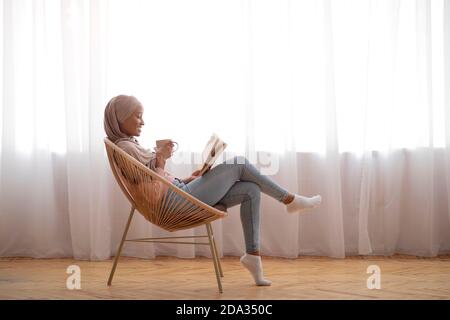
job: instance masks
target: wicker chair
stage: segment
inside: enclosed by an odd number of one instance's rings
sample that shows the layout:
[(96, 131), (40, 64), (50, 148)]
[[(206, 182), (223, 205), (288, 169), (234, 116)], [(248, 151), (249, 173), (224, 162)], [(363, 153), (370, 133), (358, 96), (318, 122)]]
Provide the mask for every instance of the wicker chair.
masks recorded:
[[(212, 207), (204, 203), (185, 192), (155, 172), (145, 166), (117, 146), (106, 137), (104, 141), (110, 165), (117, 182), (131, 204), (131, 210), (113, 264), (108, 281), (108, 286), (111, 285), (114, 274), (122, 249), (124, 242), (137, 242), (170, 243), (200, 245), (210, 245), (219, 292), (223, 292), (220, 278), (223, 274), (211, 225), (212, 221), (225, 217), (227, 212)], [(126, 239), (127, 233), (135, 210), (142, 214), (148, 221), (170, 232), (193, 228), (198, 226), (205, 225), (207, 234), (199, 236), (188, 236), (153, 238)], [(207, 238), (209, 242), (195, 242), (173, 241), (188, 238)]]

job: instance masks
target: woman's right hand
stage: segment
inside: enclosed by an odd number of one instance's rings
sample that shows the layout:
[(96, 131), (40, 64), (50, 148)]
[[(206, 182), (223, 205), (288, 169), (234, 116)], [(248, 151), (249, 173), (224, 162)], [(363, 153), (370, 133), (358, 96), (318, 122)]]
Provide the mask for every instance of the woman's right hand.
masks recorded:
[(154, 149), (156, 153), (157, 154), (161, 154), (165, 160), (171, 157), (172, 156), (174, 149), (173, 151), (174, 143), (172, 142), (168, 143), (163, 146), (159, 147), (155, 147)]
[(160, 168), (164, 170), (166, 161), (164, 157), (163, 153), (157, 152), (156, 155), (156, 164), (155, 162), (156, 168)]

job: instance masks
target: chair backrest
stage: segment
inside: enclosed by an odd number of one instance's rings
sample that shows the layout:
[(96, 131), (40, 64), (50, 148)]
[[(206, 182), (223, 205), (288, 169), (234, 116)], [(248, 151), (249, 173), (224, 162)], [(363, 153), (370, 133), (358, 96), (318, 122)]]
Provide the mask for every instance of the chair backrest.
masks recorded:
[(116, 145), (107, 138), (104, 140), (110, 166), (116, 180), (124, 194), (133, 206), (150, 222), (168, 231), (173, 231), (191, 228), (224, 217), (227, 213), (216, 209), (202, 202), (179, 188), (164, 178), (141, 163)]

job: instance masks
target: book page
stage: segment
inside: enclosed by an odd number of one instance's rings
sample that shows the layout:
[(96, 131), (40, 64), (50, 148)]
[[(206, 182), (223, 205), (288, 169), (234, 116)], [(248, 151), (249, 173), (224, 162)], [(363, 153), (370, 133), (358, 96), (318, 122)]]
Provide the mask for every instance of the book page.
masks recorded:
[(224, 150), (226, 148), (227, 144), (222, 141), (218, 136), (217, 134), (213, 133), (213, 134), (206, 145), (202, 155), (203, 164), (199, 167), (200, 173), (200, 175), (203, 175), (214, 163), (219, 156)]

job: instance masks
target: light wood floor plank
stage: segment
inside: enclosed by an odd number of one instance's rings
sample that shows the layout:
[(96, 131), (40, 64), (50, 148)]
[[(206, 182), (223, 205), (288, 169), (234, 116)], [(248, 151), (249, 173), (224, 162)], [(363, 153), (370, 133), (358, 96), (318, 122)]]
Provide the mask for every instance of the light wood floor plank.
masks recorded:
[[(218, 293), (212, 260), (207, 258), (181, 259), (170, 257), (160, 257), (150, 260), (123, 257), (119, 263), (111, 288), (106, 283), (113, 261), (82, 261), (69, 259), (0, 258), (0, 299), (239, 299), (243, 300), (252, 299), (412, 299), (450, 299), (450, 256), (426, 259), (407, 256), (394, 256), (392, 257), (351, 257), (344, 259), (335, 259), (319, 257), (302, 257), (298, 259), (288, 259), (263, 257), (265, 275), (274, 282), (271, 287), (255, 287), (248, 272), (240, 266), (238, 257), (226, 257), (221, 260), (224, 271), (223, 285), (224, 294)], [(70, 290), (66, 289), (67, 267), (74, 264), (81, 268), (81, 290)], [(369, 276), (366, 272), (368, 265), (378, 265), (381, 270), (381, 290), (367, 289), (366, 282)]]

